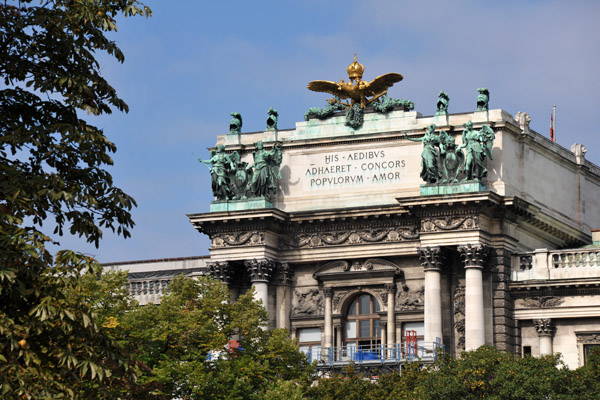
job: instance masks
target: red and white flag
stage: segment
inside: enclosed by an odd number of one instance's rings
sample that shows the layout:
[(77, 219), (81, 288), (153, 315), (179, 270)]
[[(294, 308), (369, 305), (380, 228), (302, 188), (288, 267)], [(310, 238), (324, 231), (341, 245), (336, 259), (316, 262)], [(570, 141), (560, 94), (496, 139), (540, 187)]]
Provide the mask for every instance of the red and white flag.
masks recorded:
[(551, 114), (550, 134), (550, 137), (553, 142), (555, 141), (555, 115), (556, 107), (554, 106), (552, 111)]

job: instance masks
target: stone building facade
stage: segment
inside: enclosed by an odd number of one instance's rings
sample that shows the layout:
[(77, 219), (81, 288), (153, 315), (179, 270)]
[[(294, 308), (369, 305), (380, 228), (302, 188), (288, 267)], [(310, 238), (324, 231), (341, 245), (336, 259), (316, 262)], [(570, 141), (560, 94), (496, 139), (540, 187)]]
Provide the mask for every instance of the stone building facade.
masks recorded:
[[(287, 328), (304, 349), (332, 349), (333, 353), (361, 346), (393, 346), (416, 334), (419, 342), (442, 344), (452, 355), (487, 343), (505, 351), (536, 355), (560, 352), (570, 368), (584, 364), (587, 349), (600, 341), (600, 238), (590, 236), (591, 229), (600, 227), (600, 168), (585, 159), (585, 147), (575, 144), (570, 151), (529, 129), (527, 116), (523, 112), (514, 117), (500, 109), (459, 114), (424, 116), (414, 111), (394, 110), (385, 114), (365, 111), (363, 126), (356, 130), (346, 125), (343, 111), (323, 120), (316, 118), (297, 123), (295, 129), (219, 135), (216, 144), (250, 164), (259, 140), (267, 150), (280, 143), (282, 157), (276, 194), (270, 201), (234, 200), (213, 202), (210, 212), (187, 215), (197, 231), (210, 237), (212, 245), (199, 270), (227, 283), (233, 299), (252, 286), (270, 314), (269, 328)], [(460, 145), (465, 124), (470, 121), (476, 130), (488, 125), (495, 136), (487, 164), (487, 176), (477, 182), (425, 183), (420, 178), (423, 144), (408, 139), (420, 139), (432, 123), (449, 134)]]

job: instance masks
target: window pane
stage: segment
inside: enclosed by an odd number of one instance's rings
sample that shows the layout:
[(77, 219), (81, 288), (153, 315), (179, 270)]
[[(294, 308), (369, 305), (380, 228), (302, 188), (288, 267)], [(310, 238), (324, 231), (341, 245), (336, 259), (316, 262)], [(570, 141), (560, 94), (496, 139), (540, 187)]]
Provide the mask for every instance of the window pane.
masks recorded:
[(362, 337), (370, 337), (371, 335), (370, 328), (370, 324), (371, 320), (359, 320), (359, 336)]
[(357, 300), (355, 298), (351, 304), (348, 311), (348, 315), (356, 315)]
[(375, 313), (380, 311), (380, 308), (378, 303), (376, 299), (373, 296), (373, 312)]
[(350, 339), (355, 338), (356, 338), (356, 321), (347, 321), (346, 324), (346, 338)]
[(320, 342), (321, 340), (321, 329), (317, 327), (318, 328), (306, 328), (298, 329), (298, 334), (297, 332), (299, 342)]
[(375, 336), (381, 336), (381, 329), (380, 320), (374, 320), (374, 324)]
[(366, 295), (361, 295), (359, 298), (359, 314), (371, 314), (370, 305), (370, 297), (372, 296)]

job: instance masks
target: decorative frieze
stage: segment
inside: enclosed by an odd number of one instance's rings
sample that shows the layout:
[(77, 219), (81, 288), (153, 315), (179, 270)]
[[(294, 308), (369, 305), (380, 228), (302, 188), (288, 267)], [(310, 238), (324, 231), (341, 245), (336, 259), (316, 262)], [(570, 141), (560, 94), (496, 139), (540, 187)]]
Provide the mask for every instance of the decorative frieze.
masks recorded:
[(422, 247), (418, 249), (418, 253), (421, 264), (425, 270), (441, 270), (442, 267), (443, 257), (442, 249), (438, 246), (434, 247)]
[(458, 246), (458, 250), (460, 254), (464, 264), (464, 268), (483, 268), (484, 264), (486, 258), (489, 253), (490, 248), (484, 244), (480, 243), (474, 244), (469, 244)]
[(421, 232), (437, 232), (442, 231), (465, 230), (470, 230), (479, 229), (480, 225), (478, 216), (444, 216), (446, 217), (426, 218), (421, 219)]
[(391, 242), (398, 242), (418, 239), (419, 235), (415, 228), (410, 227), (401, 229), (397, 228), (371, 229), (326, 232), (304, 233), (293, 235), (282, 236), (280, 244), (282, 248), (313, 248), (343, 245), (355, 245), (368, 243)]
[(268, 282), (274, 271), (275, 267), (275, 262), (271, 260), (267, 259), (254, 259), (244, 261), (244, 264), (247, 270), (250, 275), (252, 282)]
[(531, 297), (523, 299), (523, 307), (530, 308), (553, 308), (558, 306), (564, 302), (563, 298), (552, 296), (541, 296), (537, 297)]
[(257, 231), (250, 232), (222, 233), (213, 234), (212, 239), (212, 248), (219, 248), (241, 246), (249, 246), (260, 245), (264, 244), (264, 233)]
[(304, 316), (323, 315), (324, 311), (324, 306), (323, 297), (317, 288), (308, 288), (310, 289), (296, 290), (294, 292), (296, 303), (292, 310), (292, 315), (297, 316)]
[(554, 331), (554, 327), (550, 318), (541, 318), (539, 319), (535, 319), (534, 318), (533, 323), (537, 332), (539, 336), (552, 336)]

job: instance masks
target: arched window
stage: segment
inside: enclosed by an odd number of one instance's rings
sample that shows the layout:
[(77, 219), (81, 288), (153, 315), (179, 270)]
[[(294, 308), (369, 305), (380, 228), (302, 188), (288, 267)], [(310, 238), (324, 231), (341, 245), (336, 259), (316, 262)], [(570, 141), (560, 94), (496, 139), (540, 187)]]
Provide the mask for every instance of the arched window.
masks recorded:
[(381, 335), (380, 318), (377, 314), (380, 310), (379, 304), (375, 298), (368, 294), (362, 293), (354, 298), (348, 307), (345, 324), (345, 344), (348, 346), (372, 346), (380, 343)]

